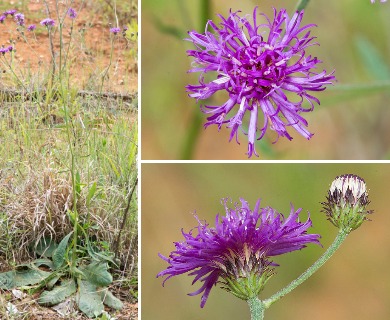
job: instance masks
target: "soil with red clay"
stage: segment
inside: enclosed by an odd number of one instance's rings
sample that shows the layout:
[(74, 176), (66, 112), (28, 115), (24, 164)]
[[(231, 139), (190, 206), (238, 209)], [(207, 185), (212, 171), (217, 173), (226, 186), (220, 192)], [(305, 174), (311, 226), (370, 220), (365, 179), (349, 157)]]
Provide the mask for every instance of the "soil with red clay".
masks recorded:
[[(137, 19), (137, 7), (133, 8), (129, 11), (119, 15), (119, 22), (110, 12), (109, 5), (99, 1), (83, 1), (77, 0), (72, 2), (72, 6), (77, 12), (77, 17), (73, 20), (67, 15), (64, 20), (63, 47), (67, 50), (71, 38), (71, 43), (68, 61), (70, 65), (70, 84), (80, 90), (101, 90), (102, 77), (108, 68), (102, 91), (126, 94), (136, 92), (138, 83), (137, 46), (136, 38), (130, 39), (126, 38), (122, 32), (115, 35), (109, 32), (110, 27), (118, 26), (122, 29), (133, 19)], [(32, 74), (27, 78), (32, 82), (37, 82), (36, 77), (43, 72), (42, 68), (50, 70), (52, 55), (47, 28), (39, 24), (46, 17), (52, 17), (58, 27), (57, 8), (61, 17), (65, 15), (70, 1), (58, 1), (58, 8), (55, 1), (51, 0), (44, 1), (36, 0), (34, 1), (3, 1), (0, 5), (0, 12), (7, 9), (15, 9), (24, 14), (26, 27), (32, 24), (36, 24), (36, 30), (32, 32), (18, 26), (12, 16), (8, 16), (0, 26), (0, 47), (12, 45), (15, 47), (14, 55), (12, 64), (16, 73), (25, 79), (28, 72)], [(58, 65), (60, 57), (60, 44), (58, 28), (52, 28), (55, 61)], [(7, 84), (7, 75), (12, 76), (6, 65), (0, 63), (0, 68), (3, 74), (0, 79)], [(10, 56), (7, 52), (2, 58), (10, 62)], [(113, 44), (112, 57), (111, 59), (111, 49)], [(66, 53), (62, 52), (62, 59)]]

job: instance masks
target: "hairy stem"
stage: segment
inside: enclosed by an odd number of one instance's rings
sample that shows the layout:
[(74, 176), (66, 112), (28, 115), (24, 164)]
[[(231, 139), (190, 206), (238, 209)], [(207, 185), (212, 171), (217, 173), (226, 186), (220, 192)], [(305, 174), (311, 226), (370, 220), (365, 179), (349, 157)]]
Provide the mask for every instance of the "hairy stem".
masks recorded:
[(344, 230), (340, 229), (334, 241), (324, 254), (310, 267), (296, 279), (291, 282), (291, 283), (269, 298), (263, 301), (265, 308), (267, 308), (275, 302), (290, 292), (297, 287), (306, 280), (318, 270), (337, 250), (341, 245), (348, 235), (351, 230)]
[(250, 309), (251, 316), (251, 320), (263, 320), (264, 318), (264, 312), (265, 308), (263, 302), (259, 299), (256, 297), (255, 297), (248, 300), (247, 301), (248, 304)]

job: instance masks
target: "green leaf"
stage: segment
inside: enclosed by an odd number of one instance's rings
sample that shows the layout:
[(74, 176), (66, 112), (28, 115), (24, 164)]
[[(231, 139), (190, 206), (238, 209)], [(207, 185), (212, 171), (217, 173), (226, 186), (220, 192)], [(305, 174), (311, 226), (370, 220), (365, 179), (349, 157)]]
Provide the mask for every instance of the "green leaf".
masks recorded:
[(91, 187), (90, 187), (87, 195), (86, 202), (87, 206), (89, 206), (91, 200), (95, 194), (96, 192), (97, 186), (96, 182), (94, 182)]
[(56, 250), (53, 253), (53, 259), (54, 269), (57, 269), (62, 266), (65, 261), (65, 256), (66, 250), (70, 236), (72, 235), (73, 231), (72, 231), (62, 239)]
[(79, 291), (76, 298), (76, 302), (80, 310), (84, 313), (91, 318), (99, 316), (103, 312), (104, 308), (100, 295), (97, 291), (97, 287), (93, 284), (87, 281), (79, 280), (78, 279)]
[(113, 279), (111, 274), (108, 271), (108, 267), (107, 263), (103, 262), (92, 262), (92, 263), (83, 268), (82, 271), (85, 275), (86, 279), (95, 285), (100, 286), (106, 286), (112, 283)]
[(39, 255), (45, 257), (52, 257), (53, 251), (57, 248), (58, 244), (54, 242), (51, 238), (47, 237), (44, 237), (40, 239), (36, 246), (34, 251)]
[(9, 271), (4, 273), (0, 273), (0, 288), (8, 290), (17, 287), (32, 285), (36, 284), (46, 279), (52, 273), (47, 272), (37, 269), (28, 269), (25, 268), (17, 270)]
[(38, 299), (37, 302), (41, 305), (48, 306), (52, 306), (57, 304), (63, 301), (68, 297), (74, 293), (76, 292), (76, 287), (74, 279), (69, 279), (64, 281), (63, 281), (60, 286), (56, 286), (53, 290), (49, 291), (44, 291)]
[(52, 270), (54, 270), (54, 266), (52, 261), (49, 259), (44, 258), (42, 259), (37, 259), (32, 262), (33, 265), (37, 267), (39, 267), (43, 265), (46, 266)]
[(123, 303), (111, 293), (108, 289), (105, 289), (100, 292), (100, 293), (103, 303), (109, 307), (110, 307), (116, 310), (121, 310), (123, 306)]
[(16, 287), (15, 282), (15, 271), (7, 271), (9, 272), (0, 273), (0, 289), (3, 289), (8, 290), (13, 288)]
[(366, 38), (362, 37), (358, 37), (355, 41), (358, 51), (363, 61), (363, 65), (366, 66), (367, 70), (378, 80), (390, 80), (390, 71), (388, 65), (383, 58), (380, 52), (372, 42)]

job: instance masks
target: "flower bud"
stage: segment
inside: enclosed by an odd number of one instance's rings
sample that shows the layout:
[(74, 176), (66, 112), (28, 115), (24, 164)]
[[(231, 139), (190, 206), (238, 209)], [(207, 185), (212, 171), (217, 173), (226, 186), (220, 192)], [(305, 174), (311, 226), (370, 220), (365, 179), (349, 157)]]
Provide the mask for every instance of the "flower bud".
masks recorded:
[(369, 204), (368, 195), (365, 182), (361, 177), (351, 174), (347, 174), (336, 177), (332, 183), (328, 192), (327, 202), (322, 202), (323, 208), (328, 218), (335, 226), (348, 232), (357, 229), (366, 220), (368, 220), (367, 215), (372, 213), (372, 210), (366, 210), (367, 205)]

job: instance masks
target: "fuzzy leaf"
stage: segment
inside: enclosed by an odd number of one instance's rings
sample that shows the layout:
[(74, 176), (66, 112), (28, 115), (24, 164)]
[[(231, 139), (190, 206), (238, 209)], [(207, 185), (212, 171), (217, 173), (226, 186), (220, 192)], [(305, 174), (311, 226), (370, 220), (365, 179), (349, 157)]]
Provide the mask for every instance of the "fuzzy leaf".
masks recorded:
[(86, 280), (90, 281), (93, 284), (99, 286), (106, 286), (110, 284), (113, 280), (112, 276), (108, 271), (108, 267), (107, 263), (103, 262), (93, 262), (84, 268), (83, 267), (82, 272), (85, 274)]
[(52, 257), (52, 255), (55, 249), (57, 248), (58, 244), (54, 242), (51, 238), (47, 237), (44, 237), (40, 239), (37, 244), (34, 251), (39, 255), (47, 258)]
[(52, 306), (57, 304), (63, 301), (68, 297), (74, 293), (76, 292), (76, 287), (74, 279), (69, 279), (64, 281), (63, 281), (60, 286), (56, 286), (53, 290), (49, 291), (44, 291), (38, 299), (37, 302), (41, 305), (48, 306)]
[(78, 283), (79, 287), (79, 291), (77, 295), (76, 302), (80, 310), (88, 316), (88, 317), (93, 318), (98, 316), (104, 311), (103, 303), (101, 299), (100, 295), (97, 291), (97, 286), (87, 281), (79, 280)]
[(44, 258), (42, 259), (37, 259), (32, 262), (32, 264), (36, 266), (37, 267), (39, 267), (43, 265), (46, 266), (52, 270), (54, 270), (54, 266), (52, 261), (49, 259)]
[(62, 266), (65, 261), (65, 255), (69, 239), (73, 232), (71, 232), (63, 238), (57, 248), (53, 253), (53, 260), (54, 268), (57, 269)]
[(16, 286), (15, 283), (15, 271), (7, 271), (9, 272), (0, 273), (0, 289), (3, 289), (8, 290), (13, 288)]
[(108, 289), (105, 289), (100, 292), (101, 298), (104, 304), (116, 310), (121, 310), (123, 306), (123, 303), (111, 293)]
[(46, 279), (52, 273), (47, 272), (37, 269), (23, 269), (10, 271), (4, 273), (0, 273), (0, 288), (8, 290), (17, 287), (32, 285), (36, 284)]

